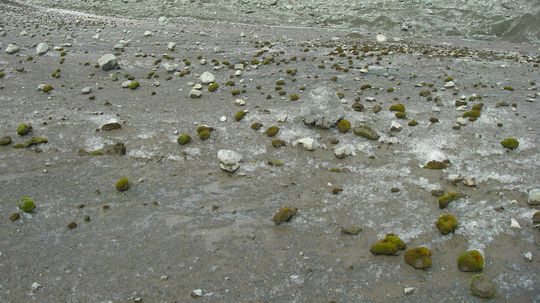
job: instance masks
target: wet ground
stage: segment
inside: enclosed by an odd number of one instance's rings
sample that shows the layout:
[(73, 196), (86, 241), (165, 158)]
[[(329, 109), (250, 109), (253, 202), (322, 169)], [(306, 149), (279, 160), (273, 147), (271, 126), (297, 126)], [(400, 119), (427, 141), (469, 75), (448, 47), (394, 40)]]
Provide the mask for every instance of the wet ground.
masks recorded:
[[(480, 302), (468, 290), (469, 273), (458, 271), (456, 256), (468, 249), (479, 249), (487, 259), (484, 273), (498, 285), (497, 302), (540, 302), (539, 233), (530, 220), (536, 210), (527, 204), (527, 191), (540, 185), (539, 164), (538, 49), (536, 45), (443, 40), (428, 46), (423, 39), (396, 41), (390, 36), (381, 44), (372, 36), (334, 29), (256, 26), (185, 18), (161, 26), (158, 21), (111, 18), (32, 8), (1, 0), (0, 68), (6, 75), (0, 79), (0, 136), (12, 136), (14, 144), (0, 147), (0, 230), (0, 302), (301, 302)], [(340, 111), (354, 125), (366, 122), (382, 136), (374, 142), (333, 128), (326, 130), (307, 127), (299, 116), (301, 105), (308, 100), (310, 90), (323, 86), (343, 95)], [(373, 256), (368, 248), (387, 233), (396, 233), (411, 247), (426, 246), (433, 251), (433, 267), (427, 271), (415, 270), (399, 256)], [(236, 150), (245, 160), (234, 175), (220, 170), (216, 154), (219, 149)], [(200, 73), (212, 71), (220, 88), (210, 93), (204, 85), (201, 98), (190, 98), (189, 82), (198, 83)], [(456, 100), (469, 100), (465, 110), (483, 101), (481, 116), (455, 130), (456, 119), (464, 113), (455, 106)], [(28, 139), (15, 132), (20, 122), (33, 124), (32, 136), (48, 137), (48, 143), (21, 149), (12, 146)], [(460, 222), (455, 234), (442, 236), (434, 225), (438, 217), (447, 211), (455, 214)], [(35, 198), (37, 209), (14, 222), (9, 219), (22, 195)], [(431, 190), (459, 191), (464, 196), (441, 211)], [(126, 144), (126, 155), (93, 156), (83, 153), (119, 142)], [(289, 222), (277, 226), (270, 220), (281, 206), (298, 207), (298, 214)], [(105, 72), (94, 66), (101, 55), (117, 52), (120, 69)], [(287, 146), (275, 149), (264, 132), (272, 124), (280, 127), (279, 137)], [(353, 144), (356, 155), (338, 160), (332, 149), (343, 144)], [(306, 136), (317, 140), (316, 150), (308, 151), (291, 143)], [(422, 168), (428, 161), (448, 159), (452, 164), (443, 171)], [(406, 106), (407, 120), (397, 119), (388, 107), (399, 101)], [(215, 128), (209, 140), (198, 139), (195, 128), (203, 123)], [(519, 148), (510, 152), (498, 142), (509, 136), (519, 139)], [(447, 180), (453, 173), (476, 181), (475, 188)], [(363, 230), (357, 236), (341, 235), (340, 227), (358, 224)], [(131, 189), (120, 193), (113, 185), (123, 175), (130, 179)], [(35, 45), (46, 40), (52, 48), (43, 56), (36, 55)], [(134, 90), (121, 87), (127, 77), (134, 77), (142, 85)], [(190, 74), (167, 73), (163, 63), (176, 64)], [(192, 135), (192, 143), (182, 146), (175, 142), (180, 132)], [(247, 63), (240, 77), (224, 63)], [(106, 132), (99, 128), (107, 122), (119, 122), (123, 128)], [(12, 55), (4, 53), (8, 43), (16, 43), (22, 50)], [(55, 87), (49, 94), (35, 89), (45, 82)], [(351, 108), (356, 97), (365, 109), (359, 113)], [(235, 122), (234, 113), (249, 110), (243, 121)], [(389, 131), (393, 120), (404, 126), (400, 132)], [(284, 160), (284, 167), (269, 166), (268, 160)], [(112, 49), (122, 40), (130, 40), (122, 51)], [(454, 78), (456, 88), (444, 88), (449, 76)], [(282, 97), (276, 89), (278, 79), (284, 80)], [(192, 299), (191, 292), (201, 288), (204, 296)], [(520, 230), (509, 227), (512, 217), (520, 223)], [(249, 128), (254, 121), (265, 125), (258, 131)], [(404, 295), (404, 287), (415, 287), (414, 294)], [(178, 44), (173, 52), (166, 47), (169, 41)], [(233, 103), (238, 97), (246, 101), (245, 107)], [(524, 259), (525, 252), (532, 252), (532, 263)], [(299, 94), (299, 101), (289, 101), (292, 93)], [(83, 87), (91, 87), (91, 94), (81, 94)], [(246, 91), (233, 97), (233, 89)], [(60, 78), (50, 77), (59, 68)], [(373, 110), (377, 104), (383, 109), (376, 114)], [(418, 126), (406, 125), (414, 118)], [(32, 291), (34, 281), (42, 285)], [(418, 95), (427, 89), (429, 97)], [(225, 85), (233, 79), (235, 87)]]

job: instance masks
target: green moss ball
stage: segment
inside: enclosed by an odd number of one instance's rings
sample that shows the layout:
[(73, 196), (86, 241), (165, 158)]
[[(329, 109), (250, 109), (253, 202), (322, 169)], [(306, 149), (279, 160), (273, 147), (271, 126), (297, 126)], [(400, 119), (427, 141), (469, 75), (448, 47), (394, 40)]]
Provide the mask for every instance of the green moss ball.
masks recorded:
[(512, 137), (508, 137), (501, 141), (500, 140), (500, 144), (504, 147), (508, 149), (513, 150), (517, 149), (519, 146), (519, 141), (516, 139)]
[(344, 133), (345, 133), (349, 132), (351, 128), (351, 124), (349, 120), (345, 119), (341, 119), (337, 124), (336, 126), (339, 132)]
[(177, 140), (178, 144), (182, 145), (186, 145), (187, 144), (191, 141), (191, 137), (187, 134), (184, 133), (180, 135)]
[(475, 272), (482, 271), (484, 267), (484, 258), (481, 253), (476, 250), (469, 250), (460, 254), (457, 260), (458, 269), (464, 272)]
[(440, 232), (444, 235), (455, 232), (456, 228), (457, 228), (458, 224), (457, 218), (452, 214), (442, 214), (437, 221), (436, 225)]
[(32, 129), (32, 126), (28, 124), (24, 123), (21, 123), (17, 128), (17, 134), (20, 136), (24, 136), (28, 134)]
[(127, 177), (122, 177), (116, 182), (115, 187), (118, 191), (125, 191), (129, 189), (130, 185), (129, 181)]
[(36, 207), (36, 205), (33, 199), (29, 197), (25, 196), (23, 196), (17, 203), (18, 208), (24, 212), (29, 213), (33, 211)]

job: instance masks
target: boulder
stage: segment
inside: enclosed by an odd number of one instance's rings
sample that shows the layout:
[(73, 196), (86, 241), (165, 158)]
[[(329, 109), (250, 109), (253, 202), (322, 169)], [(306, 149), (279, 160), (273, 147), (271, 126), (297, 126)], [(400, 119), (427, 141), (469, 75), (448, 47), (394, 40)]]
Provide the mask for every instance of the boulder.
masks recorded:
[(332, 90), (326, 87), (320, 87), (310, 91), (308, 98), (306, 98), (301, 107), (300, 116), (304, 123), (308, 125), (320, 128), (327, 129), (336, 123), (343, 116), (341, 110), (341, 104), (340, 100)]

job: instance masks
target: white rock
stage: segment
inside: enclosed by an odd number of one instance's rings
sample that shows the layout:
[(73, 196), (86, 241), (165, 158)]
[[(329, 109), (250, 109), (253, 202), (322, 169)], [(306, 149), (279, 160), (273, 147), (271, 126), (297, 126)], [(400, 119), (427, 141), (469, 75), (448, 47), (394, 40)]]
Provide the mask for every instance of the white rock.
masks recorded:
[(457, 174), (451, 174), (449, 175), (448, 176), (448, 181), (455, 183), (456, 182), (462, 181), (464, 179), (461, 175)]
[(47, 43), (43, 42), (41, 43), (39, 43), (36, 48), (36, 53), (39, 55), (45, 54), (49, 49), (49, 45)]
[(354, 155), (355, 148), (354, 145), (350, 144), (347, 144), (336, 147), (334, 150), (334, 153), (337, 158), (342, 159), (349, 156)]
[(309, 151), (313, 151), (315, 148), (315, 140), (312, 138), (307, 137), (295, 141), (293, 142), (293, 146), (300, 145), (302, 145), (305, 149)]
[(532, 261), (533, 256), (531, 252), (526, 252), (523, 254), (525, 261), (529, 262), (533, 262)]
[(111, 70), (115, 68), (118, 64), (117, 58), (112, 54), (107, 54), (105, 55), (99, 59), (98, 58), (98, 63), (101, 69), (105, 71)]
[(239, 64), (235, 64), (234, 69), (237, 70), (242, 70), (244, 69), (244, 65), (240, 63)]
[(540, 189), (536, 188), (537, 189), (531, 189), (529, 192), (528, 199), (528, 203), (531, 205), (540, 205)]
[(192, 98), (200, 98), (202, 96), (202, 92), (201, 91), (196, 89), (192, 89), (190, 92), (189, 96)]
[(93, 39), (98, 40), (99, 40), (100, 36), (100, 34), (98, 33), (93, 36), (92, 37)]
[(404, 290), (403, 289), (405, 295), (409, 295), (413, 294), (415, 289), (412, 287), (405, 287)]
[(446, 88), (454, 88), (456, 85), (454, 81), (449, 81), (445, 83), (444, 86)]
[(89, 94), (91, 92), (91, 88), (89, 87), (83, 87), (85, 88), (81, 89), (81, 93), (84, 94)]
[(196, 83), (198, 84), (193, 85), (193, 89), (200, 90), (202, 89), (202, 85), (200, 83)]
[(466, 119), (462, 117), (458, 117), (457, 119), (456, 117), (456, 123), (461, 126), (465, 126), (467, 124), (467, 120)]
[(5, 52), (8, 54), (14, 54), (20, 51), (20, 47), (17, 46), (17, 45), (9, 43), (5, 50)]
[(215, 78), (213, 74), (207, 71), (205, 71), (200, 77), (200, 81), (204, 84), (209, 84), (215, 81)]
[(162, 25), (168, 24), (167, 23), (167, 18), (163, 16), (162, 16), (158, 18), (158, 23)]
[(286, 122), (288, 118), (289, 117), (285, 114), (278, 114), (277, 117), (277, 121), (280, 122)]
[(160, 278), (160, 280), (164, 281), (167, 280), (168, 280), (168, 276), (166, 275), (162, 275)]
[(145, 31), (144, 34), (145, 37), (151, 36), (154, 34), (150, 31)]
[(236, 70), (235, 72), (235, 76), (241, 76), (242, 74), (242, 70)]
[(392, 121), (390, 129), (392, 131), (400, 131), (402, 130), (402, 126), (399, 122), (395, 121)]
[(215, 53), (219, 53), (223, 52), (221, 48), (222, 47), (217, 46), (215, 48), (214, 46), (213, 52)]
[(219, 161), (220, 167), (221, 169), (232, 173), (236, 171), (239, 167), (240, 166), (239, 162), (242, 160), (242, 156), (238, 153), (234, 151), (222, 149), (218, 151), (217, 157)]
[(36, 282), (33, 282), (31, 286), (31, 290), (32, 292), (36, 292), (38, 290), (42, 287), (42, 285)]
[(196, 289), (191, 292), (191, 297), (195, 298), (200, 297), (202, 297), (203, 293), (202, 289)]
[(379, 42), (383, 42), (387, 41), (387, 37), (385, 35), (379, 34), (376, 36), (376, 40)]
[(244, 106), (246, 103), (246, 101), (242, 99), (236, 99), (235, 102), (236, 105), (240, 106)]
[(343, 116), (342, 111), (342, 106), (340, 101), (333, 90), (322, 86), (310, 91), (308, 98), (301, 104), (301, 110), (299, 115), (305, 124), (325, 129), (329, 128), (333, 125)]
[(513, 229), (521, 229), (521, 227), (517, 220), (515, 218), (511, 218), (511, 222), (510, 227)]
[(219, 119), (220, 122), (224, 122), (227, 121), (227, 117), (225, 116), (221, 116)]
[(173, 51), (175, 49), (176, 45), (177, 44), (173, 42), (169, 42), (167, 46), (167, 49)]
[(179, 66), (178, 64), (170, 63), (167, 62), (163, 63), (163, 65), (164, 69), (168, 72), (174, 72), (178, 70)]

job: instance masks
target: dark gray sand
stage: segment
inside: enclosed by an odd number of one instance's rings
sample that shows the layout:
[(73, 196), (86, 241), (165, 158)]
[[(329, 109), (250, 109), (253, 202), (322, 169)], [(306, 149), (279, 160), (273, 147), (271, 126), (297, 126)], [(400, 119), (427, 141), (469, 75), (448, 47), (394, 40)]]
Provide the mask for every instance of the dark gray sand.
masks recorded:
[[(467, 40), (460, 38), (414, 38), (332, 28), (252, 25), (186, 18), (168, 20), (109, 17), (34, 7), (0, 0), (0, 137), (11, 136), (13, 143), (0, 148), (0, 302), (482, 302), (469, 291), (470, 272), (459, 271), (456, 261), (461, 252), (476, 248), (486, 259), (482, 273), (496, 284), (495, 302), (540, 302), (540, 232), (531, 219), (539, 207), (528, 203), (530, 190), (540, 187), (539, 53), (538, 44)], [(380, 135), (376, 141), (349, 133), (307, 126), (300, 110), (311, 102), (310, 91), (323, 87), (333, 95), (331, 109), (356, 126), (366, 123)], [(388, 233), (397, 234), (410, 248), (424, 246), (432, 251), (432, 267), (421, 271), (405, 263), (403, 250), (396, 256), (373, 255), (369, 247)], [(234, 174), (221, 170), (217, 155), (220, 149), (234, 150), (243, 158)], [(455, 234), (441, 235), (434, 223), (444, 213), (453, 213), (459, 221)], [(190, 98), (191, 86), (201, 83), (200, 74), (211, 71), (219, 88), (211, 93), (203, 83), (200, 98)], [(271, 219), (282, 206), (299, 209), (291, 221), (276, 225)], [(95, 65), (107, 53), (116, 54), (119, 67), (105, 72)], [(446, 209), (440, 210), (436, 190), (461, 193)], [(22, 196), (32, 197), (38, 207), (28, 214), (16, 207)], [(203, 141), (196, 134), (198, 125), (212, 126), (211, 138)], [(423, 168), (431, 160), (451, 162), (443, 171)], [(499, 141), (509, 137), (517, 138), (520, 146), (514, 150), (503, 147)], [(117, 179), (128, 177), (131, 187), (122, 193), (114, 187)], [(404, 103), (406, 117), (399, 120), (389, 106)], [(358, 235), (343, 235), (340, 228), (355, 225), (363, 229)], [(17, 136), (17, 127), (24, 122), (33, 127), (27, 136)], [(46, 41), (51, 48), (44, 55), (36, 55), (36, 45)], [(476, 120), (461, 116), (484, 103)], [(137, 89), (121, 88), (128, 77), (141, 84)], [(46, 137), (47, 143), (24, 146), (31, 137)], [(193, 137), (187, 145), (178, 145), (177, 139), (183, 132)], [(122, 128), (104, 132), (101, 126), (116, 121)], [(281, 130), (271, 139), (264, 132), (273, 124)], [(343, 147), (352, 154), (340, 160), (334, 153)], [(311, 152), (296, 140), (314, 139)], [(11, 42), (21, 49), (12, 55), (5, 52)], [(235, 121), (235, 112), (248, 110), (242, 121)], [(120, 148), (107, 150), (107, 146), (123, 142), (127, 153)], [(36, 88), (49, 83), (53, 89), (46, 93)], [(273, 139), (283, 140), (286, 146), (272, 147)], [(256, 121), (264, 125), (257, 131), (250, 127)], [(21, 215), (17, 221), (9, 220), (13, 213)], [(167, 48), (169, 42), (177, 43), (173, 51)], [(233, 65), (245, 63), (239, 73)]]

